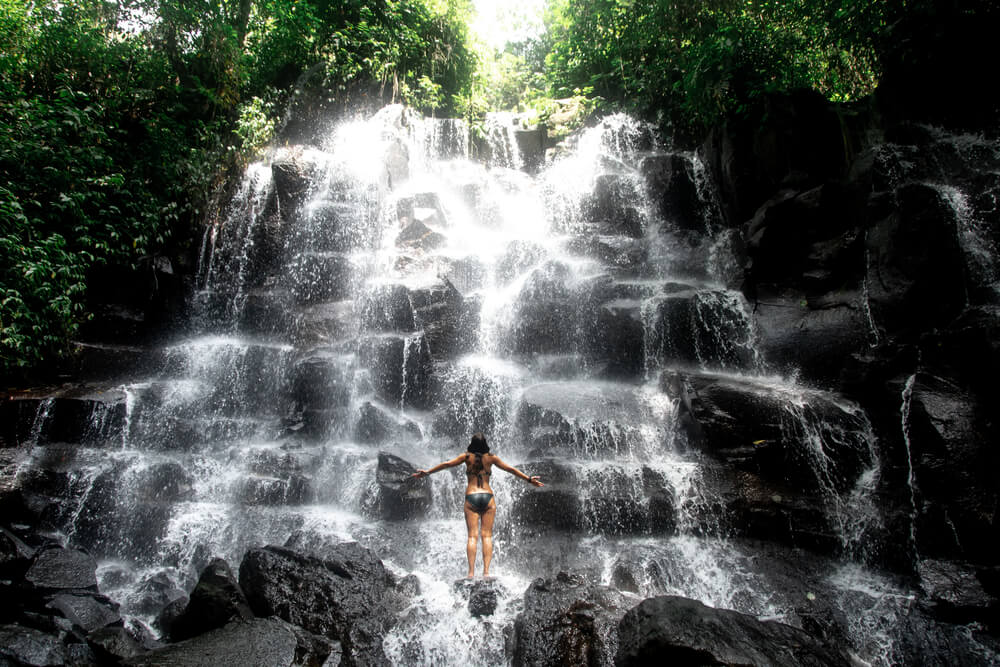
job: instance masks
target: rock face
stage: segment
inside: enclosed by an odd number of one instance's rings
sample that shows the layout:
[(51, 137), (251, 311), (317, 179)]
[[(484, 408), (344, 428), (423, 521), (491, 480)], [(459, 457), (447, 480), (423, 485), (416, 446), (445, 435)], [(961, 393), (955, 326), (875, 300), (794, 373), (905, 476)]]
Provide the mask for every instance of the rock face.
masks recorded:
[(183, 640), (222, 626), (234, 619), (245, 621), (251, 620), (253, 616), (250, 606), (225, 560), (215, 559), (203, 570), (184, 610), (171, 624), (171, 637), (175, 640)]
[(431, 504), (432, 498), (431, 487), (427, 480), (410, 478), (417, 469), (411, 463), (401, 458), (384, 452), (379, 452), (375, 487), (371, 489), (363, 501), (363, 505), (375, 516), (388, 520), (403, 520), (416, 518), (425, 515)]
[[(292, 626), (277, 619), (256, 619), (249, 621), (234, 621), (223, 627), (184, 641), (161, 648), (146, 654), (125, 660), (124, 664), (134, 666), (194, 667), (209, 664), (234, 664), (263, 667), (286, 666), (296, 664), (298, 641)], [(315, 664), (321, 664), (327, 656), (315, 656), (319, 660)]]
[(93, 557), (83, 551), (59, 548), (47, 548), (38, 552), (25, 575), (25, 581), (37, 589), (67, 589), (90, 590), (96, 592), (97, 588), (96, 572), (97, 564)]
[(342, 544), (324, 548), (321, 557), (304, 555), (283, 547), (273, 546), (248, 551), (240, 567), (240, 583), (255, 614), (260, 617), (276, 616), (300, 627), (313, 634), (338, 641), (343, 645), (345, 665), (381, 664), (387, 662), (382, 647), (382, 637), (393, 624), (395, 601), (391, 579), (380, 561), (368, 551), (355, 544)]
[(826, 646), (803, 631), (774, 621), (762, 622), (750, 616), (731, 611), (714, 609), (687, 598), (664, 596), (645, 600), (625, 614), (618, 627), (618, 646), (614, 664), (621, 667), (655, 664), (699, 665), (769, 665), (795, 667), (802, 665), (819, 666), (846, 666), (851, 664), (850, 660), (835, 649)]
[(553, 579), (535, 580), (525, 593), (524, 609), (515, 619), (513, 664), (517, 667), (532, 665), (584, 665), (607, 666), (614, 664), (617, 635), (615, 628), (628, 605), (627, 599), (619, 592), (609, 588), (588, 584), (584, 578), (563, 572)]

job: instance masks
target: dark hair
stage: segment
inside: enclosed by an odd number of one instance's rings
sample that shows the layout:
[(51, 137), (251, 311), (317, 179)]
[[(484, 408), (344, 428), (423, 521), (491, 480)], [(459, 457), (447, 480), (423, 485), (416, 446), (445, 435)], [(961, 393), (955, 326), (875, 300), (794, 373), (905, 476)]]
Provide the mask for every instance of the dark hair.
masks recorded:
[(472, 436), (471, 441), (468, 447), (468, 452), (481, 454), (488, 453), (490, 450), (483, 432), (477, 432)]

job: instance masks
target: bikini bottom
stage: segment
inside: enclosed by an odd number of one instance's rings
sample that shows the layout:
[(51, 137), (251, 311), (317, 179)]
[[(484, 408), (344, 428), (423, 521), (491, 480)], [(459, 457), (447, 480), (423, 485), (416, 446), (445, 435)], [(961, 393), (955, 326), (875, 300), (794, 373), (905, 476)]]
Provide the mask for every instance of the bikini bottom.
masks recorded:
[(466, 501), (471, 509), (477, 513), (482, 514), (489, 508), (489, 505), (493, 497), (493, 494), (484, 492), (479, 492), (466, 495)]

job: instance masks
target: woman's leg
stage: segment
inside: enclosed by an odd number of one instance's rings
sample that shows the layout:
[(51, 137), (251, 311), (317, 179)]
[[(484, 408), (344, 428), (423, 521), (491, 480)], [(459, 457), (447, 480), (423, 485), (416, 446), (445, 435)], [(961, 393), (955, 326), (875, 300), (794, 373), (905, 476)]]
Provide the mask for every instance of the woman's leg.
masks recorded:
[[(468, 578), (472, 578), (474, 574), (477, 546), (477, 541), (480, 531), (480, 515), (472, 510), (466, 502), (464, 509), (468, 535), (467, 542), (468, 574)], [(485, 543), (484, 545), (484, 557), (485, 555)]]
[(492, 530), (494, 522), (496, 510), (495, 499), (491, 499), (490, 505), (486, 511), (482, 516), (482, 523), (481, 532), (483, 547), (483, 563), (484, 561), (483, 576), (485, 577), (489, 576), (489, 570), (493, 553)]

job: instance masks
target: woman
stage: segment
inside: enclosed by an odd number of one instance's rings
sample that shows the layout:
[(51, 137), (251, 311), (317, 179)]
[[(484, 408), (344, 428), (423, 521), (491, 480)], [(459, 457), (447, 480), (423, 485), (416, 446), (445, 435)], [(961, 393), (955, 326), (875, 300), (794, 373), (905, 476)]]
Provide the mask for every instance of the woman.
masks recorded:
[(418, 479), (443, 469), (466, 463), (467, 482), (464, 509), (468, 532), (467, 550), (468, 566), (468, 577), (473, 578), (478, 536), (482, 538), (483, 562), (483, 576), (488, 577), (493, 552), (492, 531), (495, 515), (496, 505), (492, 489), (489, 482), (493, 466), (517, 476), (535, 486), (544, 486), (537, 476), (529, 476), (489, 452), (489, 447), (483, 434), (475, 433), (466, 452), (453, 459), (439, 464), (428, 470), (419, 470), (411, 476)]

